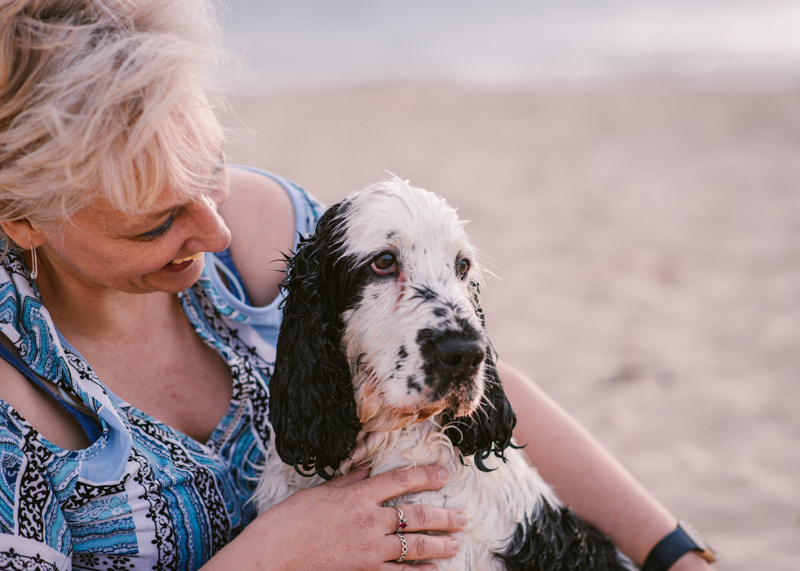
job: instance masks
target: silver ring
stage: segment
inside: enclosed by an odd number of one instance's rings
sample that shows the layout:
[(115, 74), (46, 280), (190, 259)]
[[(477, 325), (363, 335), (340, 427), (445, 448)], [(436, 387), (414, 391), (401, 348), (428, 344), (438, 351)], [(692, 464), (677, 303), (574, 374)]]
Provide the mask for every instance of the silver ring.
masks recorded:
[(407, 528), (407, 521), (404, 515), (402, 510), (397, 506), (398, 517), (399, 519), (396, 533), (400, 533)]
[(400, 557), (395, 561), (399, 563), (404, 561), (408, 551), (408, 547), (407, 542), (403, 534), (397, 531), (395, 534), (399, 538), (401, 542), (402, 550)]

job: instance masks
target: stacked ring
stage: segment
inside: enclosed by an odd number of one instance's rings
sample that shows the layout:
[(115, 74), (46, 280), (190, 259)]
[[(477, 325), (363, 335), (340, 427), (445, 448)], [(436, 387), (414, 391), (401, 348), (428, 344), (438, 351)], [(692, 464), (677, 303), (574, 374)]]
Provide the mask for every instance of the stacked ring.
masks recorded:
[(408, 547), (407, 542), (403, 534), (399, 532), (396, 532), (395, 535), (400, 539), (401, 543), (402, 551), (400, 557), (395, 561), (399, 563), (404, 561), (406, 556), (408, 552)]

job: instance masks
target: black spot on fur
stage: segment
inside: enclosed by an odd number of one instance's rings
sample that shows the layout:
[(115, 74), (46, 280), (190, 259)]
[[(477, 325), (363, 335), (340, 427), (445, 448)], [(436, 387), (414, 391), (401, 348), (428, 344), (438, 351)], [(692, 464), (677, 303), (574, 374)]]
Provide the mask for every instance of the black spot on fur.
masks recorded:
[(395, 365), (394, 369), (397, 370), (401, 369), (403, 362), (408, 356), (407, 350), (406, 350), (405, 346), (401, 346), (398, 353), (398, 359)]
[(418, 393), (421, 393), (423, 389), (422, 385), (417, 381), (415, 375), (409, 375), (407, 378), (407, 384), (408, 388), (413, 390)]
[(436, 307), (433, 311), (434, 316), (440, 318), (444, 318), (448, 316), (448, 310), (442, 307)]
[(478, 339), (484, 337), (479, 331), (474, 328), (471, 322), (461, 317), (456, 316), (455, 320), (457, 325), (460, 331), (463, 331), (465, 335)]
[(424, 286), (418, 286), (414, 285), (416, 286), (412, 286), (415, 292), (411, 299), (422, 299), (428, 301), (435, 300), (437, 296), (432, 290)]
[(569, 509), (550, 506), (547, 502), (543, 502), (541, 510), (518, 525), (506, 553), (496, 555), (504, 561), (507, 571), (621, 571), (627, 569), (620, 561), (616, 550), (610, 540), (593, 527), (581, 520)]
[(469, 290), (471, 294), (474, 309), (482, 324), (485, 328), (485, 316), (479, 302), (480, 294), (480, 287), (478, 282), (471, 278), (470, 277), (469, 286)]

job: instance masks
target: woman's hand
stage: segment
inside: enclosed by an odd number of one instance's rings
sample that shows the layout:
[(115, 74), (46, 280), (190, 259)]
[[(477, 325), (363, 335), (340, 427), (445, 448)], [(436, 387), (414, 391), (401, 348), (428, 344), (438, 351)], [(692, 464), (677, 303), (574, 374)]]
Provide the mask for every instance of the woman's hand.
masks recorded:
[[(381, 506), (382, 502), (409, 492), (440, 489), (448, 480), (449, 476), (445, 468), (421, 467), (416, 469), (392, 471), (368, 478), (368, 470), (363, 470), (296, 493), (268, 510), (251, 523), (239, 537), (212, 559), (204, 569), (211, 571), (218, 564), (220, 568), (275, 570), (389, 571), (411, 567), (396, 562), (402, 551), (401, 539), (396, 534), (399, 520), (397, 508)], [(435, 558), (452, 558), (458, 550), (458, 542), (449, 535), (428, 535), (414, 532), (427, 531), (453, 533), (464, 529), (467, 519), (457, 510), (423, 505), (400, 506), (408, 523), (404, 533), (407, 545), (406, 561)], [(430, 564), (414, 568), (431, 571), (437, 568)]]

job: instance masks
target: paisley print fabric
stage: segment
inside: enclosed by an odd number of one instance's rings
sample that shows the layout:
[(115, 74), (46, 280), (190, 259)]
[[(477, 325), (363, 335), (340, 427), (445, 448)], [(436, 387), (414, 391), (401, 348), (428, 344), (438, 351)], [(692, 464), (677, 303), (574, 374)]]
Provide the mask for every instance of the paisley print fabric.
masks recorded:
[[(220, 354), (231, 370), (234, 392), (227, 412), (206, 443), (198, 442), (162, 423), (113, 395), (79, 354), (58, 333), (21, 256), (10, 251), (0, 266), (0, 330), (15, 346), (20, 356), (36, 374), (70, 389), (99, 417), (104, 432), (89, 448), (77, 451), (63, 450), (45, 439), (12, 407), (0, 399), (0, 569), (84, 569), (110, 571), (197, 569), (255, 518), (255, 507), (249, 502), (271, 430), (267, 419), (268, 385), (274, 361), (274, 342), (280, 321), (279, 300), (265, 308), (251, 308), (221, 284), (216, 256), (206, 254), (206, 269), (198, 282), (178, 296), (197, 334)], [(295, 184), (258, 170), (279, 182), (293, 199), (298, 233), (311, 233), (323, 208)]]

